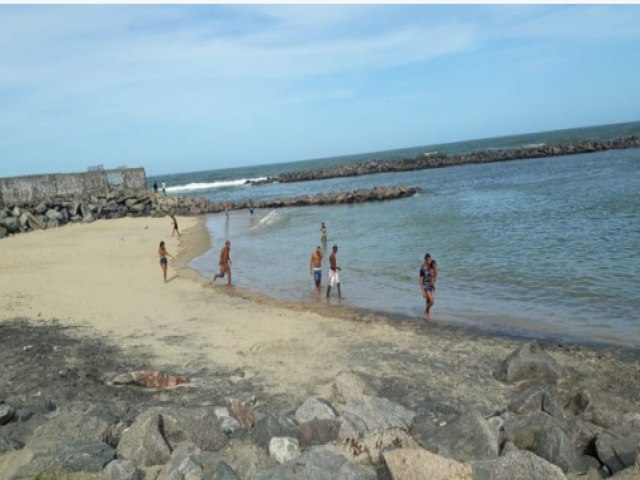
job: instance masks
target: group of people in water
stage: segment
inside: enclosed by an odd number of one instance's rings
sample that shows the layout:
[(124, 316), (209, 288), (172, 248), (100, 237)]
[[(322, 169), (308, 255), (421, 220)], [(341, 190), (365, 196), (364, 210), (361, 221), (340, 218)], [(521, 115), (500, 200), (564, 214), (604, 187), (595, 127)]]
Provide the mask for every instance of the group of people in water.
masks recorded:
[[(419, 272), (419, 281), (420, 289), (425, 300), (424, 320), (430, 321), (430, 312), (435, 302), (435, 289), (437, 278), (437, 262), (427, 252)], [(330, 297), (331, 289), (335, 286), (337, 290), (338, 298), (342, 299), (339, 273), (341, 269), (337, 264), (338, 245), (333, 245), (329, 260), (329, 280), (326, 292), (326, 299)], [(220, 252), (219, 265), (219, 272), (214, 275), (211, 282), (227, 277), (227, 283), (230, 287), (232, 280), (230, 255), (231, 249), (231, 241), (227, 239)], [(322, 271), (323, 247), (318, 245), (311, 255), (309, 270), (314, 282), (317, 294), (322, 294)], [(174, 258), (166, 249), (165, 242), (161, 240), (158, 253), (165, 283), (167, 282), (167, 268), (168, 262), (167, 257)], [(321, 242), (326, 248), (327, 240), (327, 227), (323, 221), (321, 227)], [(180, 237), (176, 216), (171, 214), (173, 228), (172, 236), (177, 233)], [(228, 210), (225, 212), (228, 219)]]

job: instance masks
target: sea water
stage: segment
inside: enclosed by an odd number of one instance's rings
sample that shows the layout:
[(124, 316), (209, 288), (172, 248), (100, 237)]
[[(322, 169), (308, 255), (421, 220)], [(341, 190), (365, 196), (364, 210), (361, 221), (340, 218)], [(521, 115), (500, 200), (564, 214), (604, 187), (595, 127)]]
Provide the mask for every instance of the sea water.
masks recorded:
[[(245, 210), (208, 216), (207, 224), (213, 243), (211, 251), (193, 260), (191, 265), (210, 278), (217, 269), (219, 251), (225, 239), (231, 239), (234, 284), (281, 299), (308, 302), (326, 301), (316, 296), (309, 265), (311, 253), (320, 244), (320, 224), (326, 222), (329, 240), (325, 251), (323, 289), (328, 279), (328, 257), (331, 245), (339, 245), (338, 261), (345, 306), (362, 307), (419, 319), (425, 307), (417, 277), (424, 254), (428, 251), (438, 262), (438, 279), (432, 319), (437, 322), (467, 325), (524, 336), (569, 338), (640, 347), (640, 148), (587, 154), (345, 178), (289, 184), (271, 184), (252, 187), (243, 185), (207, 193), (210, 199), (247, 200), (395, 185), (419, 186), (423, 192), (411, 198), (377, 203), (257, 210), (253, 217)], [(252, 174), (264, 176), (265, 167), (256, 167)]]

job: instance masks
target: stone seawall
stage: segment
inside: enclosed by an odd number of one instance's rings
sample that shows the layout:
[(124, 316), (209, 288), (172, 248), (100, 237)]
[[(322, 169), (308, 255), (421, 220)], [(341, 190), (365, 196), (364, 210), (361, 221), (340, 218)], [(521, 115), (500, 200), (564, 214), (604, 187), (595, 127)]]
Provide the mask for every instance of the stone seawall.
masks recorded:
[(14, 204), (22, 204), (35, 202), (58, 196), (80, 195), (90, 193), (105, 194), (112, 190), (125, 189), (146, 189), (146, 176), (144, 168), (131, 168), (129, 169), (121, 169), (101, 170), (76, 173), (35, 175), (16, 177), (0, 178), (0, 206)]
[[(0, 208), (0, 238), (13, 234), (39, 229), (54, 228), (67, 223), (91, 222), (97, 219), (108, 219), (129, 216), (164, 216), (172, 213), (177, 215), (186, 216), (222, 212), (225, 208), (225, 204), (207, 201), (203, 198), (181, 197), (169, 197), (152, 193), (145, 190), (115, 190), (107, 193), (76, 195), (60, 195), (36, 202), (14, 202)], [(324, 193), (319, 195), (257, 201), (252, 204), (255, 208), (274, 208), (298, 206), (341, 204), (388, 200), (408, 197), (417, 193), (419, 189), (412, 187), (376, 187), (369, 190), (365, 189), (343, 192)], [(228, 209), (245, 209), (250, 206), (249, 202), (226, 203)]]
[(422, 155), (417, 157), (398, 160), (373, 160), (365, 162), (313, 170), (306, 170), (282, 174), (278, 177), (257, 183), (266, 183), (275, 181), (286, 183), (324, 179), (372, 174), (376, 173), (409, 171), (469, 164), (498, 162), (523, 159), (528, 159), (577, 154), (616, 149), (640, 148), (640, 137), (634, 136), (626, 138), (603, 142), (595, 141), (588, 141), (575, 144), (563, 145), (546, 145), (533, 148), (502, 150), (480, 151), (459, 155), (446, 155), (442, 154), (428, 155)]

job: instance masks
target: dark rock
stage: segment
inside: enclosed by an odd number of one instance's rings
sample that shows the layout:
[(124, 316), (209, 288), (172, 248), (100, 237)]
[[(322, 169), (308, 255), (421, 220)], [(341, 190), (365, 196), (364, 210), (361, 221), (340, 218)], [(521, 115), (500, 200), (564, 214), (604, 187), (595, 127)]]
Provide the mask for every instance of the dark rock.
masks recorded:
[(252, 480), (376, 480), (376, 473), (372, 469), (349, 462), (344, 456), (336, 454), (323, 447), (312, 447), (297, 459), (272, 469), (258, 472), (252, 476)]
[(185, 441), (190, 441), (204, 451), (216, 451), (222, 449), (228, 442), (228, 438), (221, 429), (220, 420), (217, 419), (212, 409), (204, 408), (164, 408), (157, 410), (162, 416), (164, 435), (167, 442), (171, 448), (176, 448), (177, 445)]
[(544, 346), (537, 342), (529, 342), (520, 347), (505, 359), (494, 373), (495, 377), (499, 380), (511, 383), (523, 380), (540, 379), (556, 380), (566, 375), (566, 369), (557, 363), (545, 350)]
[(240, 480), (240, 478), (234, 470), (228, 464), (223, 461), (220, 461), (212, 472), (206, 472), (201, 480)]
[(562, 426), (556, 419), (543, 412), (539, 412), (534, 414), (526, 416), (518, 416), (514, 415), (508, 418), (504, 427), (504, 440), (513, 442), (520, 450), (533, 450), (536, 448), (539, 434), (543, 430)]
[(341, 425), (341, 421), (335, 420), (321, 420), (316, 419), (303, 423), (298, 426), (298, 431), (296, 436), (302, 446), (320, 445), (329, 443), (335, 441), (338, 437)]
[(631, 415), (640, 414), (640, 407), (632, 402), (623, 398), (604, 392), (590, 392), (583, 390), (573, 396), (567, 408), (570, 411), (575, 415), (579, 415), (585, 420), (591, 423), (607, 428), (613, 427), (625, 422), (626, 418)]
[(598, 456), (603, 463), (614, 473), (625, 469), (633, 465), (640, 447), (640, 416), (629, 422), (607, 430), (599, 434), (596, 439), (596, 448)]
[(8, 233), (16, 233), (20, 231), (20, 222), (18, 218), (14, 217), (6, 217), (0, 221), (0, 226), (4, 227)]
[(16, 413), (14, 408), (9, 405), (5, 404), (1, 405), (0, 406), (0, 425), (4, 425), (10, 422), (14, 418), (15, 414)]
[(148, 411), (138, 416), (130, 428), (124, 431), (117, 447), (118, 458), (127, 459), (131, 460), (138, 465), (148, 466), (165, 464), (170, 457), (171, 450), (161, 433), (162, 423), (162, 417), (157, 413), (153, 411)]
[(270, 413), (266, 413), (263, 417), (256, 421), (251, 433), (255, 443), (266, 450), (268, 450), (271, 438), (276, 437), (295, 437), (297, 432), (297, 427), (294, 421), (287, 417), (277, 415)]
[(114, 460), (106, 466), (103, 473), (105, 480), (138, 480), (142, 478), (141, 472), (137, 470), (135, 464), (128, 460)]
[(592, 457), (585, 456), (578, 452), (565, 432), (557, 426), (552, 426), (554, 427), (541, 429), (538, 435), (536, 445), (532, 452), (540, 457), (561, 468), (563, 472), (576, 472), (581, 473), (586, 472), (592, 467), (599, 468), (599, 462)]
[(54, 459), (54, 463), (60, 464), (67, 470), (73, 472), (98, 472), (102, 470), (106, 464), (115, 458), (115, 450), (110, 446), (105, 443), (84, 443), (74, 442), (69, 444), (59, 445), (53, 448), (50, 455)]
[(419, 437), (418, 440), (426, 449), (453, 459), (463, 462), (474, 460), (485, 460), (499, 457), (499, 438), (497, 433), (478, 411), (472, 410), (458, 417), (445, 426), (432, 429), (431, 434)]
[(107, 442), (109, 430), (111, 422), (97, 416), (89, 415), (82, 415), (75, 412), (63, 412), (40, 426), (35, 430), (31, 438), (27, 443), (28, 447), (35, 452), (39, 452), (48, 450), (55, 445), (79, 441), (91, 444), (97, 444), (103, 442)]
[(8, 452), (21, 449), (24, 445), (20, 442), (6, 434), (4, 431), (0, 430), (0, 455)]

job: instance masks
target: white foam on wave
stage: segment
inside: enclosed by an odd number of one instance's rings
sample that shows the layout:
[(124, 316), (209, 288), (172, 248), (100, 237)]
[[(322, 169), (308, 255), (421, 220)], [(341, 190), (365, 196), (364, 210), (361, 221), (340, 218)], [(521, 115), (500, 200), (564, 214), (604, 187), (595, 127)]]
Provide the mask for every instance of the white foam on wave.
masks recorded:
[(524, 145), (523, 149), (524, 148), (530, 149), (534, 148), (538, 148), (548, 145), (545, 143), (532, 143), (530, 144)]
[(280, 219), (281, 216), (275, 209), (270, 211), (267, 215), (261, 218), (256, 224), (251, 227), (251, 230), (253, 230), (271, 225), (275, 223)]
[(268, 180), (265, 176), (259, 178), (245, 179), (229, 180), (206, 183), (200, 182), (196, 182), (183, 185), (178, 185), (165, 188), (167, 192), (183, 192), (214, 189), (229, 187), (235, 187), (247, 185), (247, 182), (255, 182)]

